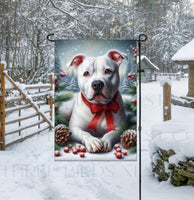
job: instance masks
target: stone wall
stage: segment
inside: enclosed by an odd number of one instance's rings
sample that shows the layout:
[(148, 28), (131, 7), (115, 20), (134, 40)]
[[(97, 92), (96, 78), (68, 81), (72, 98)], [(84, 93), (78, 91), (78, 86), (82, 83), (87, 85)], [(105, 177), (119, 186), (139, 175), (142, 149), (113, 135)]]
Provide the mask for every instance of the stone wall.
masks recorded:
[(169, 180), (170, 179), (171, 184), (173, 184), (175, 186), (186, 186), (191, 185), (189, 186), (194, 186), (194, 157), (188, 157), (183, 161), (179, 161), (178, 164), (169, 163), (169, 157), (175, 154), (176, 153), (172, 150), (167, 151), (162, 149), (160, 149), (152, 155), (158, 159), (153, 159), (153, 164), (152, 162), (153, 170), (153, 174), (160, 182)]

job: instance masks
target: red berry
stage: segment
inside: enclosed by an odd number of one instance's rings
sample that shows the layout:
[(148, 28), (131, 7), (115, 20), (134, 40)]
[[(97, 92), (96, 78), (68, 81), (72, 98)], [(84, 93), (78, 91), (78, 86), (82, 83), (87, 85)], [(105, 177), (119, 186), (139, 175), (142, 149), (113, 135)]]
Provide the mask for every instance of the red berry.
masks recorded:
[(76, 144), (75, 147), (76, 148), (81, 148), (81, 145), (80, 144)]
[(58, 105), (55, 105), (55, 109), (58, 109)]
[(123, 154), (125, 157), (127, 155), (127, 151), (124, 151)]
[(134, 53), (137, 53), (137, 50), (135, 48)]
[(121, 148), (117, 148), (116, 151), (117, 152), (121, 152), (122, 151)]
[(71, 149), (72, 147), (71, 143), (70, 145), (69, 143), (68, 148)]
[(114, 155), (118, 154), (116, 153), (118, 152), (114, 152)]
[(122, 158), (122, 154), (119, 152), (117, 152), (116, 155), (117, 159), (121, 159)]
[(135, 77), (135, 73), (134, 73), (131, 75)]
[(136, 103), (136, 100), (132, 100), (131, 103), (134, 104)]
[(57, 158), (60, 154), (60, 152), (59, 151), (55, 151), (55, 155)]
[(58, 74), (62, 77), (65, 77), (66, 75), (66, 73), (65, 72), (61, 72)]
[(134, 79), (134, 76), (129, 77), (132, 79)]
[(116, 144), (114, 146), (115, 151), (117, 148), (120, 148), (120, 145)]
[(130, 74), (128, 74), (128, 78), (131, 78), (132, 75)]
[(134, 48), (131, 50), (135, 51), (137, 49)]
[(74, 148), (78, 151), (76, 152), (79, 152), (81, 147), (81, 145), (80, 144), (76, 144)]
[(137, 56), (137, 54), (134, 54), (135, 59)]
[(55, 91), (57, 89), (57, 85), (55, 83)]
[(55, 84), (58, 82), (58, 79), (55, 75), (55, 80), (54, 78)]
[(86, 148), (85, 147), (81, 147), (80, 150), (80, 152), (86, 152)]
[(67, 147), (66, 147), (63, 149), (65, 153), (68, 153), (69, 152), (69, 148)]
[(85, 157), (85, 154), (84, 153), (80, 153), (80, 157)]
[(77, 154), (77, 150), (76, 149), (72, 149), (73, 154)]

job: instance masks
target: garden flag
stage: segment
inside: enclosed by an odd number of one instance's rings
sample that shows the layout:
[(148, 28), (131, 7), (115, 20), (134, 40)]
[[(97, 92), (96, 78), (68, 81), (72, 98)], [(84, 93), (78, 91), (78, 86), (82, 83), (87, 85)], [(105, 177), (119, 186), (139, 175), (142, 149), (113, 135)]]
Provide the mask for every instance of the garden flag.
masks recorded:
[(55, 160), (115, 160), (136, 161), (136, 145), (137, 141), (136, 114), (137, 103), (136, 90), (136, 40), (56, 40), (55, 43)]

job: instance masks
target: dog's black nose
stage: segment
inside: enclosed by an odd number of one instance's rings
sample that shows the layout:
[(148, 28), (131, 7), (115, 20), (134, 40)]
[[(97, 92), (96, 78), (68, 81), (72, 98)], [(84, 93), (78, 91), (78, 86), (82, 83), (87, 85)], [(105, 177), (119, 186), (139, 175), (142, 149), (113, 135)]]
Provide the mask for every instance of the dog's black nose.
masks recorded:
[(95, 81), (92, 83), (92, 87), (95, 91), (99, 91), (104, 87), (104, 83), (101, 81)]

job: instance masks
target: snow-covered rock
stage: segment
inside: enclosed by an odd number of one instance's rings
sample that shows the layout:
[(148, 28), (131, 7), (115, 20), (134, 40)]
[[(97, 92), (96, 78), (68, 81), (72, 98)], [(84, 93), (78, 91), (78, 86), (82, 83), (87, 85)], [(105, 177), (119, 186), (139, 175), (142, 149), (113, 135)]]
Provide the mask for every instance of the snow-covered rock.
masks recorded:
[(170, 150), (170, 149), (174, 150), (176, 154), (175, 156), (177, 161), (183, 160), (181, 159), (183, 158), (190, 157), (194, 156), (194, 124), (188, 123), (181, 123), (173, 121), (167, 121), (153, 126), (151, 132), (152, 139), (150, 144), (151, 154), (155, 153), (158, 149)]

